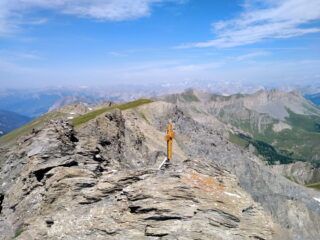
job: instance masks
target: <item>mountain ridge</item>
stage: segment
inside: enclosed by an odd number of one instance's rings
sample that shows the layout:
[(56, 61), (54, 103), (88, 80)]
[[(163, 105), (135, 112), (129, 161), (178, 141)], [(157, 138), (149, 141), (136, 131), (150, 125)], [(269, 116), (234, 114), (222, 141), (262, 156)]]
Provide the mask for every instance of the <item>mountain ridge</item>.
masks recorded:
[[(237, 94), (228, 96), (224, 96), (191, 90), (180, 94), (166, 95), (158, 98), (176, 104), (186, 111), (193, 115), (197, 114), (201, 118), (212, 116), (225, 124), (230, 125), (237, 129), (236, 132), (240, 131), (242, 135), (237, 134), (234, 138), (239, 138), (238, 142), (243, 141), (247, 142), (246, 146), (252, 144), (261, 152), (266, 150), (262, 149), (275, 147), (279, 157), (267, 156), (269, 163), (273, 163), (278, 160), (288, 163), (302, 160), (312, 162), (317, 165), (320, 163), (318, 146), (320, 145), (320, 109), (310, 102), (305, 99), (299, 92), (284, 92), (279, 90), (259, 91), (254, 94)], [(246, 135), (252, 138), (242, 137)]]

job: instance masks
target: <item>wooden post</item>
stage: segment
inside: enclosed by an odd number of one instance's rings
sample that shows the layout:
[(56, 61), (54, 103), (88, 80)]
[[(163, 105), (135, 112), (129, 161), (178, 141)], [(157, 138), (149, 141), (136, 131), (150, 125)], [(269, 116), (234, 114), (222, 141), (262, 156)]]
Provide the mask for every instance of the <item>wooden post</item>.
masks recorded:
[(173, 139), (175, 136), (175, 132), (173, 130), (172, 124), (168, 124), (167, 133), (167, 134), (165, 138), (166, 142), (167, 140), (167, 158), (168, 160), (172, 159), (172, 147)]

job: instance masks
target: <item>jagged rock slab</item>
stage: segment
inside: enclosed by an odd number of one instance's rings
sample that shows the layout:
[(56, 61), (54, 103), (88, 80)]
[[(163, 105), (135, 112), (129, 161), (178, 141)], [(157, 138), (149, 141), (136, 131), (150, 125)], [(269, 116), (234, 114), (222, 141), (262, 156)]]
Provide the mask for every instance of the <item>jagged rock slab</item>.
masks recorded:
[[(318, 199), (320, 199), (320, 193), (294, 183), (282, 176), (276, 174), (259, 159), (248, 151), (245, 151), (230, 143), (224, 136), (224, 132), (225, 128), (220, 129), (220, 124), (214, 124), (217, 122), (208, 117), (200, 122), (193, 119), (191, 114), (186, 116), (177, 106), (164, 104), (168, 108), (166, 113), (162, 118), (154, 114), (146, 109), (145, 113), (148, 119), (159, 129), (165, 130), (165, 123), (167, 118), (174, 123), (175, 130), (177, 133), (177, 139), (178, 144), (187, 155), (188, 157), (193, 158), (197, 157), (213, 161), (218, 164), (224, 166), (235, 174), (239, 178), (240, 184), (246, 191), (250, 193), (254, 200), (262, 204), (262, 205), (282, 227), (289, 230), (293, 235), (293, 239), (314, 240), (319, 239), (320, 233), (320, 205)], [(152, 109), (152, 105), (143, 107)]]

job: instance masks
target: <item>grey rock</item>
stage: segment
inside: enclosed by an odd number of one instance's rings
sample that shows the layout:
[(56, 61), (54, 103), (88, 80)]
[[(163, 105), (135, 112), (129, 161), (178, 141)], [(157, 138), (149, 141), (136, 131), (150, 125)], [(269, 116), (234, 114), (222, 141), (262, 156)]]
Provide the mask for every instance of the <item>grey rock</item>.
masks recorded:
[(308, 184), (319, 183), (320, 181), (320, 170), (319, 168), (315, 168), (312, 164), (305, 162), (295, 162), (297, 163), (282, 165), (271, 165), (270, 168), (275, 172), (280, 175), (284, 176), (289, 179), (295, 182), (303, 185)]
[[(172, 115), (171, 119), (177, 132), (177, 140), (183, 151), (187, 153), (188, 157), (193, 158), (197, 157), (213, 161), (218, 164), (225, 167), (233, 173), (239, 178), (240, 184), (253, 198), (257, 202), (261, 203), (265, 210), (270, 213), (276, 222), (280, 223), (282, 227), (289, 230), (292, 234), (292, 239), (314, 240), (319, 239), (320, 233), (320, 205), (319, 201), (320, 197), (320, 193), (294, 183), (282, 176), (275, 173), (257, 157), (248, 151), (245, 151), (232, 144), (223, 137), (226, 127), (216, 123), (217, 119), (211, 120), (214, 116), (208, 116), (201, 121), (196, 121), (190, 113), (187, 117), (179, 108), (179, 102), (178, 107), (173, 105), (164, 118), (165, 119)], [(163, 121), (157, 117), (152, 118), (151, 113), (149, 117), (158, 128), (164, 130), (165, 128)], [(186, 107), (184, 102), (182, 108)]]

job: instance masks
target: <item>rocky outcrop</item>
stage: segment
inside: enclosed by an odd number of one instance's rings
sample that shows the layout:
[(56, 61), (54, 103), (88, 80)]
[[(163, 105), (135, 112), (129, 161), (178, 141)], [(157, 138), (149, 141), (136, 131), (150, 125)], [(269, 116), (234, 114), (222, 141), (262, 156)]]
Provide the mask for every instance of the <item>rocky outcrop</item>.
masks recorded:
[(54, 110), (66, 116), (65, 117), (65, 118), (70, 120), (87, 113), (92, 111), (110, 107), (114, 105), (115, 105), (115, 103), (107, 101), (103, 102), (93, 106), (89, 106), (88, 104), (80, 103), (76, 103), (64, 106)]
[[(81, 105), (85, 107), (89, 105), (93, 105), (98, 103), (103, 100), (103, 98), (99, 96), (89, 96), (91, 95), (83, 96), (77, 96), (73, 95), (73, 96), (62, 97), (57, 100), (48, 110), (48, 112), (60, 110), (62, 108), (66, 106), (69, 106), (69, 108), (74, 108), (75, 106), (79, 106)], [(83, 110), (86, 110), (84, 107)]]
[[(193, 144), (193, 135), (184, 131), (190, 127), (180, 125), (185, 122), (195, 124), (178, 109), (170, 104), (162, 103), (153, 103), (134, 110), (122, 111), (116, 109), (106, 113), (75, 129), (65, 120), (56, 120), (20, 139), (16, 145), (1, 151), (0, 166), (1, 187), (0, 194), (1, 209), (0, 222), (0, 239), (69, 239), (238, 239), (287, 239), (290, 233), (283, 231), (259, 205), (239, 186), (237, 178), (226, 169), (217, 165), (209, 158), (188, 158), (187, 143)], [(175, 154), (171, 166), (163, 171), (156, 170), (164, 156), (165, 150), (164, 133), (163, 129), (173, 110), (179, 140), (174, 144)], [(207, 143), (213, 148), (226, 143), (218, 133), (210, 130), (213, 138)], [(202, 144), (201, 133), (202, 125), (194, 133), (200, 136), (198, 144)], [(190, 146), (191, 151), (195, 146)]]
[[(289, 230), (293, 234), (292, 239), (314, 240), (318, 239), (320, 235), (320, 230), (318, 226), (320, 225), (320, 193), (296, 184), (282, 176), (275, 173), (258, 158), (248, 151), (239, 148), (232, 144), (224, 138), (224, 128), (219, 128), (220, 124), (215, 124), (215, 120), (211, 121), (209, 115), (201, 123), (192, 119), (192, 113), (187, 118), (180, 109), (172, 106), (163, 119), (171, 119), (177, 132), (177, 141), (189, 158), (193, 158), (197, 157), (212, 161), (227, 168), (231, 171), (239, 178), (240, 184), (246, 191), (250, 193), (254, 200), (262, 204), (262, 205), (282, 227)], [(165, 120), (161, 121), (157, 115), (153, 115), (151, 111), (147, 111), (145, 114), (152, 123), (160, 128), (165, 129)], [(146, 108), (151, 106), (144, 106)]]
[(270, 167), (274, 172), (287, 178), (292, 181), (303, 185), (316, 183), (320, 182), (320, 170), (319, 168), (315, 168), (311, 163), (303, 162), (295, 162), (297, 163), (282, 165), (271, 165)]

